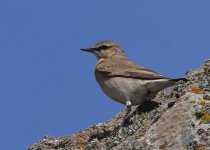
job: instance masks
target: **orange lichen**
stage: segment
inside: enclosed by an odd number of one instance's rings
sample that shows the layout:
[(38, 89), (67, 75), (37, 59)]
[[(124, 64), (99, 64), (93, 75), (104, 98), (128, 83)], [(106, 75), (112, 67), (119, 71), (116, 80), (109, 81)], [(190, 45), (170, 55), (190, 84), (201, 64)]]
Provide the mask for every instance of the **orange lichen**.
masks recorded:
[(78, 149), (80, 150), (84, 150), (85, 149), (86, 141), (85, 143), (86, 134), (80, 133), (81, 134), (77, 134), (75, 137), (76, 140), (77, 138), (78, 142)]
[(197, 101), (194, 100), (190, 100), (189, 103), (193, 104)]
[(205, 121), (209, 121), (210, 120), (210, 116), (208, 112), (205, 112), (201, 118), (200, 121), (200, 123), (203, 123)]
[(210, 71), (210, 67), (206, 65), (206, 66), (203, 67), (205, 73), (208, 74)]
[(205, 92), (203, 90), (198, 87), (194, 86), (191, 86), (191, 91), (194, 93), (199, 94), (203, 94)]
[(79, 150), (84, 150), (85, 148), (85, 143), (80, 143), (79, 146)]
[(204, 106), (205, 106), (206, 102), (206, 101), (202, 99), (202, 100), (199, 101), (199, 105)]
[(198, 146), (197, 150), (205, 150), (205, 147), (203, 146), (199, 147)]

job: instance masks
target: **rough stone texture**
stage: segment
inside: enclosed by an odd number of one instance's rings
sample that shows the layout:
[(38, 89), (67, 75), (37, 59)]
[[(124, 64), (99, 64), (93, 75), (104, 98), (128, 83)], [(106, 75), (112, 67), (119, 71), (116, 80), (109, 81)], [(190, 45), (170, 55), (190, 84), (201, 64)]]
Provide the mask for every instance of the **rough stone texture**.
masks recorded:
[(190, 80), (187, 82), (180, 81), (175, 85), (158, 93), (155, 99), (150, 102), (146, 102), (141, 106), (132, 108), (132, 112), (129, 116), (124, 127), (119, 128), (118, 124), (121, 122), (125, 110), (123, 110), (110, 121), (92, 126), (80, 132), (70, 136), (60, 137), (54, 137), (46, 136), (27, 150), (104, 150), (110, 149), (115, 150), (136, 150), (134, 149), (143, 150), (210, 150), (210, 60), (206, 60), (204, 65), (198, 69), (187, 73), (186, 78)]

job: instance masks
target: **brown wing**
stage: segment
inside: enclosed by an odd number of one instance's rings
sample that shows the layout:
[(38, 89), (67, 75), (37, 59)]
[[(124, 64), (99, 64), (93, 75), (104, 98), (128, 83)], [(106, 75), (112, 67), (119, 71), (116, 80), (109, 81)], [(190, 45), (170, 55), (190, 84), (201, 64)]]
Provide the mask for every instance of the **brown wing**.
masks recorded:
[(106, 76), (110, 76), (111, 77), (115, 76), (131, 78), (144, 79), (152, 80), (159, 79), (169, 79), (159, 74), (158, 73), (140, 66), (124, 58), (122, 59), (107, 60), (101, 63), (97, 64), (96, 69), (96, 71), (98, 71)]

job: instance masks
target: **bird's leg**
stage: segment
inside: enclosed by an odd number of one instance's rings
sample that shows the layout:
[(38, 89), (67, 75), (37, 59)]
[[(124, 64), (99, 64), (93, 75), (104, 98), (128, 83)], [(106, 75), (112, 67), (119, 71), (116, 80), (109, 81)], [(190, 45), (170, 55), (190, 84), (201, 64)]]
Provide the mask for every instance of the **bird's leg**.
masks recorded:
[(130, 101), (126, 101), (126, 112), (123, 118), (122, 122), (120, 126), (121, 128), (123, 126), (127, 118), (127, 117), (131, 111), (131, 102)]

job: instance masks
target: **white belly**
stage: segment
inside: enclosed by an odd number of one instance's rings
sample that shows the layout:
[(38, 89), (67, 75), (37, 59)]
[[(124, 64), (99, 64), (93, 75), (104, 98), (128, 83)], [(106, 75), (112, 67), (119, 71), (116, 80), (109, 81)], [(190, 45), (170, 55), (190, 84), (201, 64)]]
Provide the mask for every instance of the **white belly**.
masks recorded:
[(136, 79), (132, 78), (117, 77), (113, 77), (111, 78), (98, 78), (97, 80), (100, 85), (102, 89), (109, 97), (118, 102), (125, 104), (127, 100), (131, 102), (131, 105), (139, 105), (145, 101), (146, 100), (150, 100), (154, 98), (157, 93), (158, 92), (167, 87), (173, 84), (172, 82), (167, 79), (149, 80), (145, 81), (145, 80)]
[(128, 100), (130, 101), (132, 105), (138, 105), (142, 103), (144, 101), (147, 91), (144, 85), (144, 81), (142, 81), (138, 79), (127, 78), (117, 77), (112, 77), (114, 78), (104, 79), (106, 80), (101, 80), (99, 83), (103, 91), (111, 98), (121, 103), (125, 104), (127, 99)]

